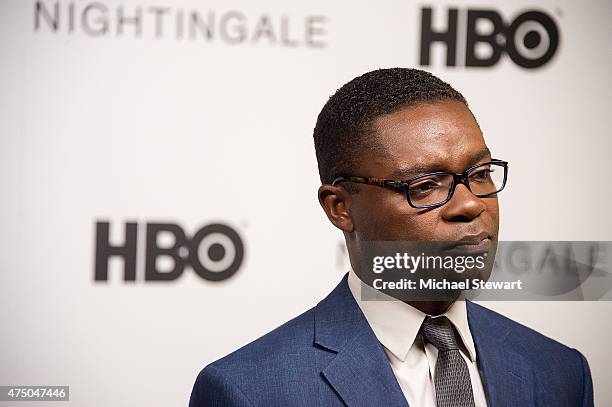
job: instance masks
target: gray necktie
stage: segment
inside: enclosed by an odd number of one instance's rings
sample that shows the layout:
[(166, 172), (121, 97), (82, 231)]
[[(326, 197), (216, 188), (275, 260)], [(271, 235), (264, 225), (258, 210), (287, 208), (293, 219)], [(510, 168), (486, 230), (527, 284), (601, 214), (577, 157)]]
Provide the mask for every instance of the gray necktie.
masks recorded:
[(459, 348), (452, 325), (446, 316), (435, 318), (427, 317), (423, 323), (421, 330), (422, 336), (429, 342), (438, 349), (438, 355), (435, 370), (434, 379), (437, 403), (437, 407), (474, 407), (473, 393), (470, 378), (468, 367), (460, 353)]

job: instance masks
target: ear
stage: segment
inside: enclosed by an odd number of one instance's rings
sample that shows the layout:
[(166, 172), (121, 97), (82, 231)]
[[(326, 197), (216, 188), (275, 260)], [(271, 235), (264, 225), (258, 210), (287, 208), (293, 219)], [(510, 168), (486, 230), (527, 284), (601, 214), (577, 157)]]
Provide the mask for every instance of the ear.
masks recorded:
[(350, 194), (344, 189), (338, 186), (334, 186), (327, 184), (323, 184), (318, 191), (318, 197), (320, 204), (331, 222), (339, 229), (346, 233), (352, 233), (354, 228), (353, 221), (350, 212)]

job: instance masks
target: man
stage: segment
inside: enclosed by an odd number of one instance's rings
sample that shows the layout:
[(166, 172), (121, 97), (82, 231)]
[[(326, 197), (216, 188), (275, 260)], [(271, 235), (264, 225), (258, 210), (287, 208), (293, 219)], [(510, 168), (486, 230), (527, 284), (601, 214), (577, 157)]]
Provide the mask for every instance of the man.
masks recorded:
[[(483, 307), (467, 301), (366, 301), (363, 292), (378, 293), (359, 279), (363, 272), (360, 257), (367, 241), (450, 241), (467, 250), (497, 241), (499, 220), (497, 194), (504, 186), (478, 188), (479, 177), (486, 178), (493, 167), (506, 179), (507, 163), (492, 158), (481, 131), (463, 96), (442, 80), (421, 70), (395, 68), (372, 71), (347, 83), (330, 98), (319, 115), (314, 134), (320, 177), (319, 201), (331, 223), (344, 233), (352, 269), (336, 288), (314, 308), (233, 353), (205, 367), (198, 376), (191, 395), (190, 406), (413, 406), (593, 406), (592, 383), (586, 359), (578, 352)], [(432, 183), (422, 183), (433, 171), (449, 182), (433, 184), (442, 194), (432, 195)]]

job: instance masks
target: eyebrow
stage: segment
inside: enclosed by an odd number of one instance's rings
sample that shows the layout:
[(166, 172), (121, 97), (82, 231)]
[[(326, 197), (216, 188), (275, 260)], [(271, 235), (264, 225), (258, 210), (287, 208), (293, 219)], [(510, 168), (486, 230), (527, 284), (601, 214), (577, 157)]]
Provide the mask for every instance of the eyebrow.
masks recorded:
[[(396, 178), (401, 178), (406, 179), (423, 174), (432, 172), (445, 171), (449, 170), (440, 164), (432, 164), (430, 165), (419, 165), (401, 169), (396, 171), (392, 172), (391, 177)], [(491, 155), (489, 148), (485, 146), (484, 148), (480, 149), (477, 153), (473, 155), (467, 168), (477, 163), (484, 158)]]

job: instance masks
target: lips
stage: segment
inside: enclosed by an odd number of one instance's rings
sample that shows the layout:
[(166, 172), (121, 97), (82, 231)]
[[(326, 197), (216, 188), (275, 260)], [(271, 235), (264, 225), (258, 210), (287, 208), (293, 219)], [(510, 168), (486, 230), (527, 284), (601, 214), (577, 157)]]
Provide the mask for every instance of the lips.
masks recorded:
[(445, 247), (445, 251), (453, 253), (464, 254), (480, 254), (488, 252), (491, 248), (491, 236), (485, 232), (471, 235), (466, 235)]

